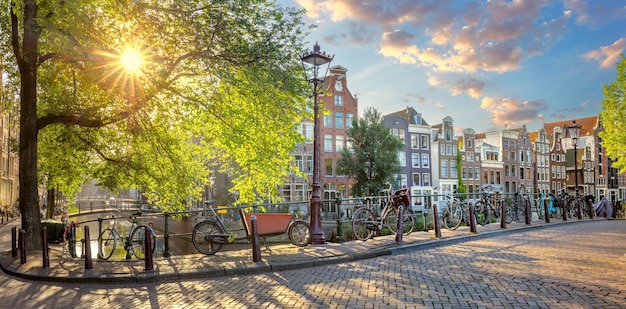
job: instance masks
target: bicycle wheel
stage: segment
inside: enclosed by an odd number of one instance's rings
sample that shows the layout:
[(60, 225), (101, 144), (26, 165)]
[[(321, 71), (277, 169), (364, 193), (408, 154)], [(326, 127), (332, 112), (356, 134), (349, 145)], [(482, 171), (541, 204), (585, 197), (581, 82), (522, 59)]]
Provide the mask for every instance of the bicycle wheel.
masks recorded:
[(544, 199), (538, 198), (535, 203), (536, 207), (536, 211), (537, 215), (540, 220), (543, 220), (545, 216), (545, 199)]
[(352, 223), (353, 233), (357, 239), (364, 241), (372, 237), (374, 233), (375, 229), (374, 228), (377, 224), (374, 214), (367, 208), (360, 208), (353, 214)]
[(476, 222), (479, 224), (483, 226), (487, 224), (488, 222), (488, 218), (487, 209), (483, 203), (481, 202), (477, 202), (474, 206), (474, 213), (476, 218)]
[(215, 220), (209, 219), (210, 220), (205, 220), (198, 223), (194, 226), (192, 234), (192, 242), (197, 251), (204, 254), (208, 255), (212, 255), (219, 251), (224, 243), (213, 242), (211, 236), (214, 234), (225, 234), (225, 231), (219, 226)]
[(442, 217), (443, 223), (446, 228), (450, 230), (456, 230), (460, 226), (462, 219), (462, 210), (460, 204), (453, 203), (448, 206), (444, 212)]
[(106, 260), (110, 258), (115, 250), (117, 241), (117, 239), (115, 231), (109, 228), (107, 228), (99, 235), (98, 240), (98, 247), (99, 249), (98, 256), (102, 259)]
[(394, 207), (389, 213), (385, 219), (385, 223), (388, 228), (392, 234), (395, 234), (397, 230), (398, 218), (402, 218), (403, 230), (403, 234), (406, 235), (410, 234), (413, 230), (414, 226), (414, 219), (412, 214), (405, 208), (403, 208), (403, 214), (400, 216), (398, 213), (399, 208)]
[(132, 231), (130, 241), (131, 241), (130, 248), (133, 255), (139, 259), (145, 259), (145, 252), (146, 254), (145, 245), (145, 239), (146, 233), (150, 233), (152, 237), (151, 246), (151, 252), (153, 253), (155, 252), (156, 244), (155, 234), (151, 227), (144, 225), (139, 225)]
[(310, 226), (306, 222), (297, 220), (290, 227), (288, 231), (288, 236), (291, 242), (298, 247), (302, 247), (307, 246), (310, 242), (312, 237), (311, 230)]

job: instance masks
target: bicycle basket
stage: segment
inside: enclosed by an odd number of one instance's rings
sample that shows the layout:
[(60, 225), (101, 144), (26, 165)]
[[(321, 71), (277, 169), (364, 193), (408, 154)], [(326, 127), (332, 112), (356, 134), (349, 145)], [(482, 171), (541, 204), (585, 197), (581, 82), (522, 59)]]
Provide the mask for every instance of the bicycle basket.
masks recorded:
[(405, 188), (394, 191), (392, 198), (393, 200), (393, 206), (395, 207), (399, 207), (397, 206), (402, 205), (407, 209), (411, 206), (410, 201), (410, 195), (408, 189), (409, 188)]

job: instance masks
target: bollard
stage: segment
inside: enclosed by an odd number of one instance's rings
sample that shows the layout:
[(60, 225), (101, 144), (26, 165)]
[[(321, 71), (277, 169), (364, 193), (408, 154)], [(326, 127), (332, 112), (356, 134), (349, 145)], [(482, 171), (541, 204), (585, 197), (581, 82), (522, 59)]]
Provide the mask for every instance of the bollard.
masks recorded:
[(42, 253), (42, 266), (45, 270), (45, 268), (49, 268), (49, 256), (48, 252), (47, 233), (47, 227), (43, 225), (42, 232), (42, 248), (43, 252)]
[(20, 229), (19, 234), (19, 240), (20, 256), (20, 260), (21, 264), (25, 264), (27, 260), (26, 257), (25, 235), (25, 231), (24, 229)]
[(153, 270), (153, 265), (152, 248), (152, 244), (153, 240), (152, 237), (152, 233), (149, 227), (147, 227), (143, 230), (145, 230), (145, 241), (144, 245), (145, 259), (145, 271), (149, 271)]
[(403, 215), (404, 217), (403, 209), (403, 205), (399, 205), (398, 210), (398, 215), (396, 229), (397, 227), (395, 240), (397, 245), (401, 245), (403, 241), (402, 237), (403, 235)]
[(501, 227), (502, 229), (506, 229), (506, 206), (504, 202), (504, 199), (502, 199), (497, 203), (500, 203), (500, 219)]
[(564, 199), (562, 199), (561, 202), (562, 212), (563, 216), (562, 217), (563, 221), (567, 221), (567, 215), (568, 217), (567, 210), (568, 202)]
[(337, 235), (336, 240), (339, 244), (345, 241), (342, 228), (343, 222), (341, 218), (341, 213), (342, 215), (341, 209), (341, 205), (342, 201), (341, 196), (338, 191), (335, 203), (336, 203), (337, 211)]
[(84, 247), (85, 257), (85, 269), (91, 269), (93, 268), (92, 259), (91, 248), (90, 241), (89, 226), (85, 225), (84, 230), (84, 235), (85, 243)]
[(11, 246), (12, 257), (17, 257), (17, 227), (13, 227), (11, 228), (12, 242), (12, 248)]
[(577, 211), (577, 215), (579, 220), (582, 220), (582, 206), (580, 200), (577, 200), (576, 203)]
[(170, 257), (169, 244), (169, 236), (170, 238), (169, 231), (169, 221), (168, 221), (171, 214), (169, 212), (165, 212), (164, 215), (164, 246), (163, 257)]
[(253, 262), (260, 262), (261, 260), (260, 241), (258, 232), (258, 228), (257, 217), (255, 216), (251, 216), (252, 239), (253, 255)]
[(475, 213), (475, 208), (472, 202), (468, 203), (469, 220), (470, 228), (470, 233), (477, 233), (477, 229)]
[(525, 223), (526, 225), (530, 225), (531, 223), (531, 218), (532, 214), (531, 213), (530, 204), (528, 199), (524, 199), (525, 203)]
[[(545, 199), (543, 200), (544, 206), (544, 215), (545, 221), (546, 223), (550, 223), (550, 215), (548, 207), (549, 207), (549, 203), (547, 199)], [(553, 199), (549, 200), (552, 201), (552, 200)]]
[(437, 206), (438, 205), (434, 204), (432, 205), (433, 213), (433, 221), (435, 233), (435, 237), (437, 238), (441, 238), (441, 231), (439, 223), (439, 218)]

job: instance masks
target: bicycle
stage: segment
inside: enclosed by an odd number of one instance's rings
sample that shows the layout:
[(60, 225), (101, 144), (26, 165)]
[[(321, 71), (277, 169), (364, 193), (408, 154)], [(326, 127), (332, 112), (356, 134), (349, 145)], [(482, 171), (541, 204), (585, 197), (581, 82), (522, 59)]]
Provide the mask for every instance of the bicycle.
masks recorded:
[[(462, 222), (469, 224), (469, 203), (465, 201), (460, 201), (460, 199), (454, 195), (450, 194), (446, 194), (446, 202), (447, 206), (442, 215), (442, 221), (445, 227), (450, 230), (456, 230), (460, 226)], [(483, 226), (487, 224), (487, 217), (485, 214), (484, 204), (476, 202), (475, 207), (474, 215), (477, 223)]]
[[(380, 216), (368, 207), (361, 207), (356, 210), (352, 217), (352, 226), (355, 237), (360, 240), (364, 241), (372, 237), (375, 232), (379, 232), (386, 226), (391, 233), (395, 234), (397, 230), (398, 218), (401, 218), (403, 225), (403, 235), (408, 235), (414, 230), (414, 220), (413, 215), (408, 208), (410, 204), (410, 200), (408, 188), (405, 188), (393, 191), (391, 183), (386, 183), (390, 188), (380, 191), (386, 194), (386, 199), (381, 202), (382, 206)], [(400, 205), (403, 206), (402, 214), (398, 214)]]
[[(269, 237), (287, 233), (290, 241), (295, 245), (299, 247), (307, 246), (311, 241), (312, 235), (310, 225), (302, 220), (296, 219), (291, 213), (246, 213), (244, 207), (238, 207), (240, 218), (243, 225), (243, 229), (229, 229), (213, 207), (216, 201), (212, 200), (206, 203), (210, 212), (210, 218), (201, 221), (194, 225), (192, 233), (192, 243), (198, 252), (208, 255), (212, 255), (218, 252), (224, 244), (231, 244), (238, 240), (252, 240), (252, 216), (256, 216), (258, 232), (259, 237)], [(244, 236), (238, 236), (235, 232), (244, 230), (247, 234)]]
[(553, 193), (549, 193), (547, 199), (543, 193), (537, 209), (539, 219), (545, 219), (545, 200), (548, 199), (548, 216), (552, 218), (562, 218), (562, 209), (561, 205), (562, 201), (557, 195)]
[(156, 246), (156, 235), (154, 231), (149, 225), (141, 224), (138, 221), (137, 217), (141, 216), (141, 211), (130, 215), (129, 220), (131, 224), (126, 237), (122, 237), (117, 228), (117, 221), (114, 215), (109, 223), (109, 227), (103, 230), (98, 237), (98, 244), (99, 248), (98, 257), (105, 260), (111, 258), (116, 250), (118, 239), (121, 239), (126, 251), (126, 259), (130, 259), (131, 254), (140, 259), (145, 259), (145, 241), (146, 231), (150, 232), (152, 237), (151, 247), (150, 251), (154, 254)]

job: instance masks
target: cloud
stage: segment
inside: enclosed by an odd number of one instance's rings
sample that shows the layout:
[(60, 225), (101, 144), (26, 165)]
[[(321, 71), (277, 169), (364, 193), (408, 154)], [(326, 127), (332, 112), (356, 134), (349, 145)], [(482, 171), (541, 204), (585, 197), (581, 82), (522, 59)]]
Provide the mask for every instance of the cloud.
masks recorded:
[(540, 101), (527, 101), (521, 102), (514, 98), (504, 98), (484, 97), (481, 102), (481, 108), (491, 113), (491, 117), (493, 125), (502, 126), (506, 125), (513, 126), (520, 126), (526, 123), (537, 120), (543, 114), (540, 112), (548, 109), (547, 103)]
[(596, 26), (616, 19), (620, 19), (626, 17), (626, 8), (622, 1), (596, 1), (574, 0), (564, 0), (563, 3), (565, 7), (576, 15), (576, 22), (579, 24), (587, 24), (592, 26)]
[(591, 51), (583, 55), (582, 57), (589, 60), (594, 60), (600, 62), (600, 68), (612, 68), (618, 62), (620, 55), (626, 47), (626, 38), (620, 38), (612, 44), (608, 46), (603, 46), (596, 50)]
[(440, 86), (445, 88), (449, 90), (453, 96), (455, 96), (463, 93), (467, 93), (471, 97), (476, 99), (481, 97), (483, 95), (485, 83), (477, 79), (472, 77), (464, 78), (458, 77), (454, 83), (442, 77), (435, 76), (430, 74), (428, 80), (429, 85), (434, 86)]
[(309, 17), (316, 19), (322, 18), (335, 22), (351, 23), (348, 30), (326, 38), (327, 42), (379, 46), (379, 53), (387, 57), (393, 58), (401, 63), (426, 66), (440, 72), (460, 72), (471, 73), (480, 71), (506, 72), (518, 69), (525, 58), (540, 54), (556, 41), (566, 29), (566, 23), (572, 13), (564, 10), (550, 16), (543, 16), (542, 12), (557, 5), (547, 0), (519, 0), (507, 1), (503, 0), (450, 2), (452, 1), (374, 0), (365, 2), (358, 0), (295, 0), (306, 9)]

